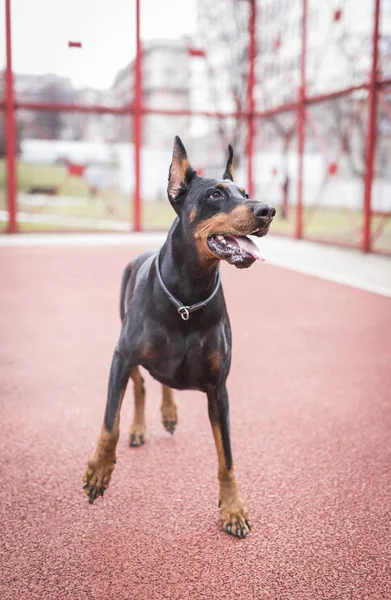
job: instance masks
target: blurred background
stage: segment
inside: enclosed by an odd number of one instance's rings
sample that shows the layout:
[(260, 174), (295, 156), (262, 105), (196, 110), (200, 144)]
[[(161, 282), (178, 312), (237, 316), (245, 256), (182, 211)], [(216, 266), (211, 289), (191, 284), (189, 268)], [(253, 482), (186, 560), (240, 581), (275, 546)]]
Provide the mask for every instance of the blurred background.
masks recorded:
[(1, 8), (0, 37), (7, 42), (0, 49), (0, 232), (105, 231), (125, 232), (168, 229), (174, 215), (165, 193), (174, 135), (181, 136), (192, 164), (200, 174), (222, 177), (229, 142), (234, 146), (236, 179), (254, 198), (274, 204), (279, 212), (272, 233), (360, 248), (364, 251), (391, 253), (391, 0), (182, 0), (117, 0), (111, 3), (101, 0), (3, 0)]

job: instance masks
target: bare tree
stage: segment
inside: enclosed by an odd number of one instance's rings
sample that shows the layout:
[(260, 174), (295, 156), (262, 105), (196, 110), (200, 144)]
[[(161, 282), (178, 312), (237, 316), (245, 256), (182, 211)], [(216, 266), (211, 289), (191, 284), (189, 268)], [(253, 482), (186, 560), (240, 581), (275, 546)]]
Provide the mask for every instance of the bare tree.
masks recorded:
[[(211, 103), (215, 111), (243, 112), (246, 107), (247, 92), (248, 54), (249, 36), (248, 32), (249, 2), (245, 0), (199, 0), (199, 28), (200, 42), (206, 50), (206, 68), (209, 94)], [(241, 118), (220, 118), (217, 124), (217, 132), (224, 145), (231, 143), (236, 147), (244, 142), (245, 121)], [(241, 152), (236, 152), (237, 158)]]
[[(61, 112), (55, 111), (36, 111), (34, 115), (35, 129), (39, 131), (41, 136), (47, 139), (60, 139), (65, 123), (64, 116)], [(69, 102), (71, 99), (67, 90), (64, 89), (60, 82), (52, 81), (48, 81), (42, 85), (37, 95), (38, 101), (49, 103), (60, 103)]]
[[(250, 0), (216, 0), (212, 3), (208, 0), (199, 0), (199, 21), (198, 26), (200, 38), (200, 42), (206, 50), (206, 66), (208, 86), (211, 104), (216, 111), (243, 113), (247, 108), (249, 63), (248, 57), (250, 40), (249, 29), (249, 22), (251, 5)], [(237, 158), (243, 154), (247, 131), (246, 120), (242, 117), (230, 119), (224, 118), (218, 119), (217, 132), (224, 145), (231, 143), (234, 147), (239, 146), (239, 150), (236, 154)], [(282, 116), (281, 118), (271, 116), (262, 119), (261, 128), (268, 125), (275, 131), (277, 137), (283, 139), (283, 152), (285, 157), (295, 133), (295, 127)], [(258, 85), (258, 91), (262, 90), (262, 104), (268, 106), (273, 104), (273, 91)], [(258, 40), (256, 51), (256, 58), (260, 57), (260, 44)], [(256, 76), (260, 76), (258, 64)]]
[[(0, 120), (0, 159), (5, 158), (6, 154), (6, 144), (5, 123), (5, 118)], [(21, 151), (22, 124), (19, 122), (17, 122), (16, 127), (16, 156), (19, 156)]]

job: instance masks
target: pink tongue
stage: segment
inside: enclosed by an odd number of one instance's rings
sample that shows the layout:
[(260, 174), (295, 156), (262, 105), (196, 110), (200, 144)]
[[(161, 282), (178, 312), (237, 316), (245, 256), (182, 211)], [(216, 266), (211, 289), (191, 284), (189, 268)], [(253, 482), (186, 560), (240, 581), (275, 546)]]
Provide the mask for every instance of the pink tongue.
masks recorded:
[(254, 259), (258, 260), (265, 261), (265, 257), (261, 253), (257, 245), (251, 240), (248, 237), (234, 236), (234, 238), (238, 244), (241, 250), (246, 252), (251, 255)]

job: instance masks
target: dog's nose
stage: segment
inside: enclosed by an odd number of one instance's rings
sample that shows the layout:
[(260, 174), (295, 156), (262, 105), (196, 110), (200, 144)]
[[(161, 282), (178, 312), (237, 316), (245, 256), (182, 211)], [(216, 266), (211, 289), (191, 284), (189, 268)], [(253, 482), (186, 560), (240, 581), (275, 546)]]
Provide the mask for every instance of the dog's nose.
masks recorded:
[(270, 220), (275, 216), (276, 212), (275, 208), (268, 204), (261, 203), (257, 203), (254, 207), (254, 211), (257, 217), (268, 219), (270, 219)]

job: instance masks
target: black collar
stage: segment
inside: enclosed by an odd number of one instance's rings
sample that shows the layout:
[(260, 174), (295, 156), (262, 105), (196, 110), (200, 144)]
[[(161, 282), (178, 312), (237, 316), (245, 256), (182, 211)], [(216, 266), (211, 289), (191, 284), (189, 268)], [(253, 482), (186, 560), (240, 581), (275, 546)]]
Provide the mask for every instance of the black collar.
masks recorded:
[(159, 254), (158, 252), (155, 262), (157, 277), (160, 285), (167, 297), (176, 308), (178, 312), (182, 319), (186, 321), (189, 319), (190, 313), (194, 312), (203, 308), (213, 299), (217, 292), (220, 286), (221, 282), (220, 276), (220, 272), (218, 269), (216, 276), (216, 280), (214, 289), (211, 295), (207, 299), (197, 303), (190, 306), (185, 306), (182, 302), (172, 295), (165, 285), (162, 279), (159, 266)]

